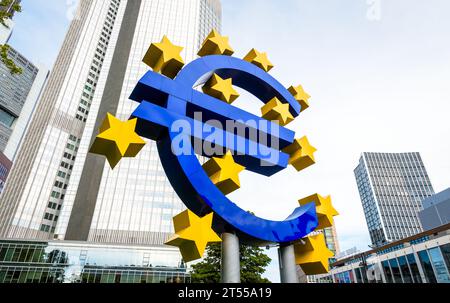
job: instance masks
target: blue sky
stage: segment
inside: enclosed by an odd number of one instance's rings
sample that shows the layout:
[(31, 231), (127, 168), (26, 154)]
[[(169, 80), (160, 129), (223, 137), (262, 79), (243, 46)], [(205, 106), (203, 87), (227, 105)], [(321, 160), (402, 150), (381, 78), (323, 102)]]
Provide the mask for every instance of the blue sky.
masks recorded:
[[(336, 221), (341, 250), (355, 246), (365, 250), (370, 242), (353, 174), (362, 151), (387, 152), (402, 152), (417, 151), (421, 153), (436, 192), (450, 187), (450, 124), (447, 117), (450, 112), (450, 17), (450, 1), (446, 0), (296, 0), (245, 0), (223, 0), (223, 33), (229, 35), (237, 56), (243, 56), (253, 47), (267, 52), (275, 67), (270, 73), (286, 85), (302, 84), (311, 96), (311, 108), (304, 112), (298, 120), (288, 126), (301, 135), (307, 135), (312, 143), (318, 148), (316, 165), (300, 173), (290, 170), (270, 180), (251, 174), (244, 174), (241, 181), (246, 186), (231, 196), (234, 201), (243, 201), (241, 206), (269, 219), (284, 219), (296, 205), (297, 200), (312, 193), (331, 194), (336, 207), (341, 214)], [(50, 0), (24, 0), (23, 4), (24, 12), (18, 15), (11, 45), (34, 61), (52, 66), (69, 24), (67, 16), (73, 8), (72, 1)], [(268, 276), (276, 282), (278, 274), (276, 260), (268, 270)], [(260, 105), (239, 100), (237, 104), (256, 112)], [(270, 250), (270, 256), (276, 259), (276, 251)]]

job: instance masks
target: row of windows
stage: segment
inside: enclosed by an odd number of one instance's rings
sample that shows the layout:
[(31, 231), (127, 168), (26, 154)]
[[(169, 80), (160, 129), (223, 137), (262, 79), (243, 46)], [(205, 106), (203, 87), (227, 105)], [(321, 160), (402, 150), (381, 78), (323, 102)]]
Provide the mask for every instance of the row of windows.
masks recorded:
[(51, 196), (53, 198), (59, 199), (63, 200), (65, 195), (60, 193), (61, 192), (56, 191), (52, 191)]
[(45, 219), (50, 221), (54, 221), (57, 222), (58, 218), (58, 216), (53, 214), (47, 213), (45, 213), (44, 218)]
[[(418, 262), (414, 254), (410, 254), (387, 260), (381, 262), (381, 267), (386, 283), (450, 283), (450, 276), (449, 272), (450, 266), (450, 244), (446, 244), (441, 246), (417, 252)], [(338, 283), (355, 283), (382, 282), (380, 275), (375, 274), (369, 274), (368, 269), (373, 269), (376, 264), (371, 264), (365, 268), (361, 267), (348, 271), (334, 274), (335, 281)], [(421, 275), (422, 270), (423, 276)]]
[(47, 207), (50, 209), (57, 210), (61, 210), (61, 204), (60, 204), (53, 202), (49, 201), (51, 202), (49, 202)]
[(65, 158), (72, 161), (75, 161), (76, 157), (69, 153), (65, 152), (63, 156)]
[(68, 180), (70, 179), (70, 174), (66, 173), (62, 171), (58, 171), (57, 176), (61, 178), (64, 178)]
[(60, 166), (65, 168), (71, 170), (73, 169), (73, 165), (70, 164), (66, 162), (62, 161)]
[(68, 185), (63, 183), (64, 182), (59, 181), (55, 181), (55, 182), (54, 186), (59, 188), (62, 189), (60, 188), (64, 189), (68, 189), (67, 188)]
[(83, 271), (81, 278), (81, 283), (189, 283), (191, 278), (187, 275), (182, 273), (156, 272), (128, 271), (122, 271), (91, 270), (87, 271)]
[(41, 224), (40, 231), (48, 233), (53, 233), (55, 231), (55, 227), (53, 226), (51, 226), (47, 224)]
[(80, 277), (66, 277), (65, 272), (63, 268), (55, 267), (45, 268), (47, 267), (14, 267), (0, 267), (0, 283), (61, 283), (65, 282), (78, 283), (190, 283), (190, 276), (184, 273), (180, 273), (167, 271), (166, 272), (150, 271), (146, 272), (142, 271), (118, 271), (105, 269), (93, 271), (91, 270), (83, 271)]

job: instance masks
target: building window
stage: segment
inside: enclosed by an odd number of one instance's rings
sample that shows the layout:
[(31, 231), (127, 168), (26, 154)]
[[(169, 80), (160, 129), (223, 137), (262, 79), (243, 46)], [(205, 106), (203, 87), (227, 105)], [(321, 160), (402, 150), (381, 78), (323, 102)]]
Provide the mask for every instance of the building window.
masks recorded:
[(419, 251), (418, 254), (421, 265), (423, 269), (427, 284), (428, 283), (435, 283), (437, 282), (430, 259), (426, 250), (422, 250), (424, 251)]
[(444, 258), (444, 260), (447, 266), (447, 270), (448, 268), (450, 271), (450, 244), (446, 244), (440, 247)]
[(422, 279), (420, 276), (419, 268), (418, 267), (416, 261), (416, 259), (413, 254), (410, 254), (406, 256), (406, 258), (408, 261), (409, 267), (411, 270), (412, 275), (414, 284), (415, 283), (422, 283)]
[(450, 283), (450, 279), (449, 274), (439, 247), (434, 247), (436, 248), (429, 249), (429, 254), (434, 268), (436, 273), (437, 282), (440, 283)]
[(13, 123), (14, 123), (15, 117), (7, 112), (0, 108), (0, 123), (8, 127), (12, 127)]
[(396, 283), (402, 283), (402, 276), (401, 276), (399, 264), (398, 265), (397, 259), (390, 259), (389, 262), (392, 272), (395, 284)]
[(386, 283), (393, 283), (393, 276), (390, 268), (389, 263), (388, 261), (384, 261), (383, 260), (382, 265), (386, 280)]
[(398, 258), (398, 263), (400, 267), (401, 274), (402, 274), (404, 284), (405, 283), (413, 283), (412, 277), (408, 266), (407, 261), (405, 256), (402, 256)]

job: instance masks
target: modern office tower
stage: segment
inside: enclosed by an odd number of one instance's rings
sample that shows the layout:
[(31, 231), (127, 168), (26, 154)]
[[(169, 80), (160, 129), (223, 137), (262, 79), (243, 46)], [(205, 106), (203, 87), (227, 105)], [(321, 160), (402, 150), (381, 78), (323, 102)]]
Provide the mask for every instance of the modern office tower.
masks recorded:
[[(12, 74), (5, 64), (0, 63), (0, 75), (2, 79), (0, 82), (0, 151), (5, 153), (8, 158), (12, 160), (23, 136), (38, 98), (47, 78), (48, 70), (43, 67), (38, 67), (33, 64), (13, 48), (9, 46), (8, 57), (14, 61), (15, 65), (22, 69), (22, 74)], [(9, 143), (8, 151), (5, 149)]]
[(151, 42), (160, 42), (164, 34), (168, 36), (172, 42), (185, 47), (182, 54), (186, 62), (194, 59), (203, 40), (212, 29), (221, 27), (221, 9), (219, 0), (188, 0), (184, 1), (166, 0), (145, 1), (137, 0), (80, 0), (77, 15), (71, 24), (47, 85), (43, 93), (0, 200), (0, 237), (34, 239), (58, 239), (113, 243), (161, 245), (172, 232), (172, 217), (184, 208), (169, 183), (161, 166), (155, 144), (150, 140), (136, 159), (124, 159), (113, 171), (102, 157), (87, 153), (107, 112), (114, 114), (121, 119), (127, 119), (137, 105), (128, 98), (137, 81), (149, 68), (141, 61)]
[(419, 218), (418, 213), (422, 208), (422, 200), (434, 194), (434, 191), (419, 153), (363, 153), (358, 165), (354, 171), (371, 239), (373, 245), (378, 246), (395, 241), (420, 233), (422, 229)]
[(446, 224), (450, 224), (450, 188), (447, 189), (432, 196), (427, 198), (422, 202), (423, 210), (419, 212), (419, 216), (423, 229), (427, 231), (438, 227)]
[[(18, 151), (22, 143), (29, 125), (38, 103), (40, 97), (47, 82), (49, 74), (47, 67), (41, 64), (34, 65), (38, 71), (21, 110), (19, 117), (14, 120), (12, 132), (4, 150), (4, 154), (12, 161), (14, 162)], [(26, 77), (26, 73), (24, 71), (22, 74), (15, 77), (16, 78)], [(14, 85), (16, 85), (21, 81), (17, 81)]]

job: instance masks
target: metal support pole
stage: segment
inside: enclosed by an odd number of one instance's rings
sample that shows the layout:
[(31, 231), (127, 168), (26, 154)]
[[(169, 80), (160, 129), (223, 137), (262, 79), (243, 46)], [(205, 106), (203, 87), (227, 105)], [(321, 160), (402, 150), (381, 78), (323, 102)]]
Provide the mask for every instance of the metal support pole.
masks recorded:
[(221, 277), (222, 283), (240, 283), (240, 261), (239, 240), (237, 236), (233, 233), (222, 233), (222, 256)]
[(279, 250), (279, 263), (281, 283), (299, 283), (296, 270), (294, 247), (293, 243), (286, 245), (280, 245)]

